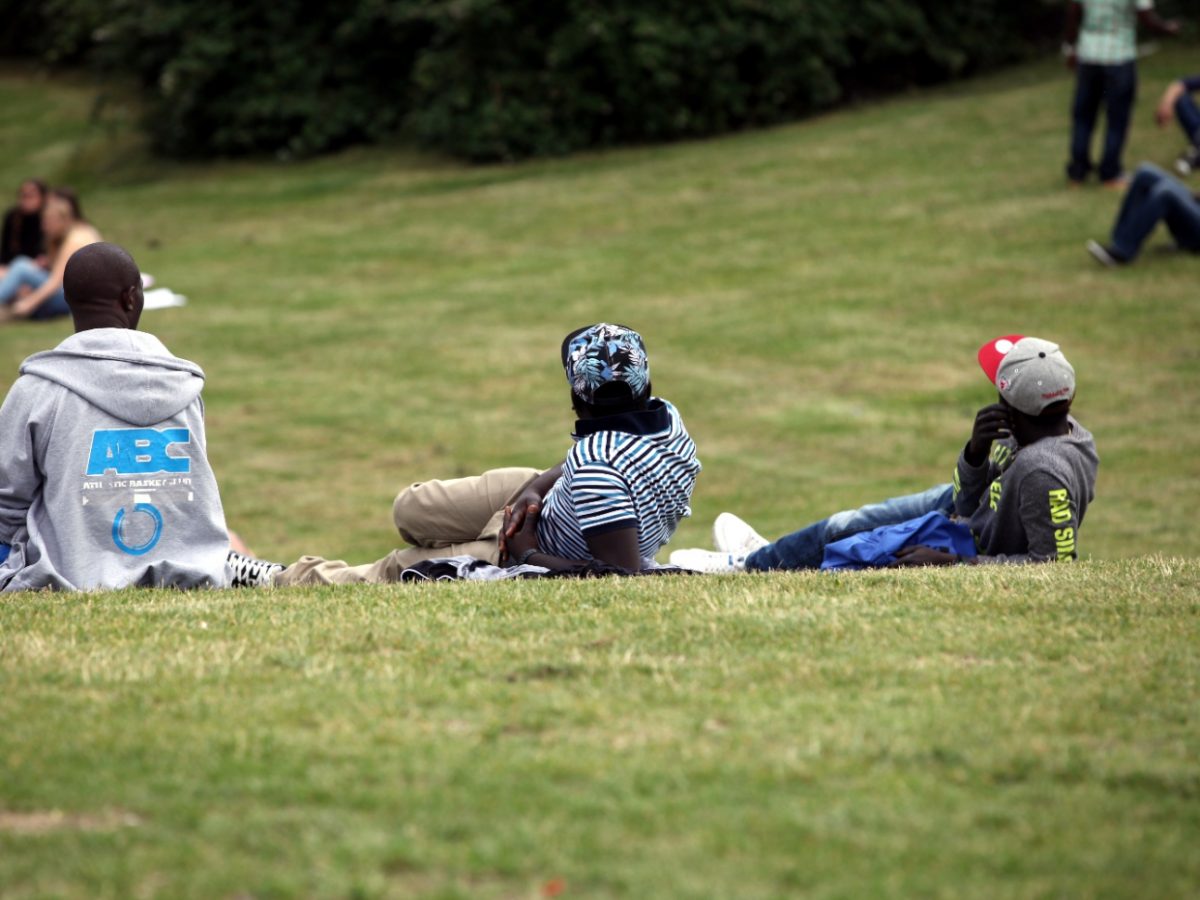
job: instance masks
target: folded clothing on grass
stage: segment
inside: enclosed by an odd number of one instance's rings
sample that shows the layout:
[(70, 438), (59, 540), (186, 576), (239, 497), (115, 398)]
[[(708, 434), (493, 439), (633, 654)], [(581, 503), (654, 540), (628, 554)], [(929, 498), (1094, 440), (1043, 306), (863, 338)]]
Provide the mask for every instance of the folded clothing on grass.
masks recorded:
[(494, 581), (516, 579), (573, 577), (578, 578), (604, 577), (612, 575), (625, 576), (680, 574), (696, 574), (673, 566), (663, 566), (636, 572), (594, 561), (585, 565), (563, 570), (553, 571), (539, 566), (525, 565), (503, 568), (469, 556), (456, 556), (426, 560), (403, 570), (400, 575), (400, 582), (431, 581)]
[(885, 566), (896, 560), (895, 552), (904, 547), (921, 545), (957, 554), (963, 558), (975, 558), (977, 554), (974, 537), (965, 525), (952, 521), (941, 512), (934, 511), (917, 518), (863, 532), (826, 545), (820, 569), (858, 569)]

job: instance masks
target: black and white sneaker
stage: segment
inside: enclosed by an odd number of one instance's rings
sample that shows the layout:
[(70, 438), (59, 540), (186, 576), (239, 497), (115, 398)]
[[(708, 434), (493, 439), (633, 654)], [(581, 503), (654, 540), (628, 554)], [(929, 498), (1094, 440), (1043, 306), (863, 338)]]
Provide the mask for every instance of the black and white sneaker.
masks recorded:
[(1087, 250), (1095, 260), (1105, 266), (1114, 268), (1122, 266), (1126, 264), (1127, 260), (1119, 255), (1113, 248), (1105, 246), (1094, 240), (1087, 241)]
[(1186, 177), (1200, 167), (1200, 148), (1191, 143), (1180, 155), (1176, 160), (1174, 165), (1177, 172), (1182, 176)]
[(227, 565), (230, 569), (231, 579), (230, 586), (236, 588), (246, 588), (269, 587), (273, 585), (274, 576), (286, 567), (280, 564), (253, 558), (231, 550), (227, 557)]

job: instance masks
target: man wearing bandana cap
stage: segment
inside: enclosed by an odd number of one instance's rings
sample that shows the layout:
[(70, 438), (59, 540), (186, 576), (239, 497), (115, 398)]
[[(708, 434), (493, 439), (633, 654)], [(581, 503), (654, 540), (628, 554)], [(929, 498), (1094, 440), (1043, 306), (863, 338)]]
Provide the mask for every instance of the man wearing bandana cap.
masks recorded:
[(416, 483), (400, 492), (393, 505), (393, 518), (400, 535), (412, 546), (396, 550), (377, 563), (353, 566), (308, 555), (289, 567), (260, 563), (244, 586), (397, 582), (403, 570), (428, 559), (469, 556), (495, 564), (529, 565), (551, 570), (571, 569), (594, 561), (632, 572), (656, 566), (653, 557), (670, 538), (682, 517), (690, 515), (690, 498), (700, 466), (694, 445), (673, 405), (651, 394), (649, 362), (642, 336), (626, 326), (600, 323), (572, 331), (562, 343), (561, 359), (577, 418), (573, 437), (575, 442), (562, 464), (544, 472), (526, 468), (496, 469), (474, 477)]

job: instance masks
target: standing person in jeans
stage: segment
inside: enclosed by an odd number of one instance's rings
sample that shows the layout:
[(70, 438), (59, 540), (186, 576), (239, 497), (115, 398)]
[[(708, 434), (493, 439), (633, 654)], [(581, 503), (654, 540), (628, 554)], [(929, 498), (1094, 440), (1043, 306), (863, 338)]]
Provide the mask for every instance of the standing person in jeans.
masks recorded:
[(1106, 187), (1124, 187), (1121, 157), (1126, 139), (1136, 93), (1137, 26), (1139, 22), (1152, 31), (1170, 35), (1178, 33), (1180, 25), (1175, 21), (1164, 21), (1155, 14), (1152, 0), (1071, 0), (1068, 9), (1064, 51), (1068, 66), (1076, 71), (1076, 86), (1072, 108), (1072, 131), (1067, 176), (1073, 184), (1081, 184), (1093, 169), (1090, 150), (1092, 136), (1101, 103), (1105, 105), (1106, 131), (1098, 175)]
[(979, 363), (1000, 394), (998, 402), (978, 410), (970, 439), (960, 453), (951, 484), (939, 485), (926, 491), (838, 513), (769, 543), (737, 516), (724, 512), (713, 526), (717, 550), (689, 549), (672, 552), (671, 564), (702, 572), (719, 572), (815, 569), (821, 566), (826, 545), (857, 534), (935, 513), (958, 517), (972, 532), (979, 555), (969, 558), (923, 546), (907, 546), (896, 552), (895, 566), (967, 563), (1026, 563), (1076, 559), (1079, 528), (1093, 496), (1098, 460), (1092, 435), (1068, 414), (1075, 392), (1075, 372), (1056, 344), (1033, 337), (1013, 335), (988, 341), (978, 352)]
[(1110, 243), (1105, 246), (1094, 240), (1088, 241), (1087, 249), (1097, 261), (1106, 266), (1115, 267), (1132, 262), (1139, 252), (1143, 243), (1160, 222), (1165, 222), (1178, 248), (1200, 253), (1200, 196), (1194, 194), (1180, 181), (1153, 164), (1143, 162), (1138, 168), (1122, 203), (1113, 226)]
[(1177, 121), (1184, 133), (1188, 142), (1184, 150), (1175, 162), (1175, 169), (1181, 176), (1189, 176), (1200, 164), (1200, 109), (1191, 95), (1200, 89), (1200, 73), (1171, 82), (1164, 91), (1157, 106), (1155, 117), (1160, 128), (1165, 128), (1173, 120)]

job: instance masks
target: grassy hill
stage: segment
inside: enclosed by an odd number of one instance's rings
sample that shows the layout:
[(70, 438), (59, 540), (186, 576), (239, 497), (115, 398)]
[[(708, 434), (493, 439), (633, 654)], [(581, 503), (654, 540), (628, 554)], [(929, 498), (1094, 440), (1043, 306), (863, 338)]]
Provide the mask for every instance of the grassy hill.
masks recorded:
[[(1197, 885), (1197, 564), (1193, 509), (1200, 503), (1197, 259), (1166, 252), (1161, 234), (1136, 266), (1114, 273), (1095, 266), (1082, 244), (1107, 232), (1119, 197), (1063, 187), (1070, 80), (1054, 61), (959, 86), (910, 95), (766, 132), (519, 166), (468, 168), (393, 148), (362, 149), (315, 161), (172, 164), (144, 157), (118, 98), (96, 112), (87, 83), (10, 69), (0, 72), (0, 186), (32, 173), (77, 184), (91, 219), (190, 306), (146, 315), (142, 325), (207, 370), (208, 441), (230, 522), (265, 556), (287, 561), (306, 551), (367, 562), (391, 548), (390, 497), (408, 481), (562, 459), (572, 418), (556, 352), (563, 333), (590, 320), (626, 321), (647, 336), (656, 389), (680, 406), (706, 466), (676, 545), (705, 543), (713, 515), (731, 508), (771, 535), (843, 507), (946, 480), (976, 410), (993, 396), (973, 357), (983, 339), (1014, 330), (1059, 340), (1080, 374), (1076, 414), (1096, 434), (1103, 466), (1081, 539), (1085, 563), (1070, 568), (280, 592), (21, 597), (0, 602), (0, 887), (4, 896), (778, 896), (782, 895), (1181, 896)], [(1126, 160), (1170, 161), (1181, 140), (1150, 122), (1156, 91), (1193, 63), (1195, 47), (1175, 46), (1141, 64), (1143, 93)], [(0, 389), (8, 389), (21, 359), (69, 333), (61, 324), (0, 328)]]

